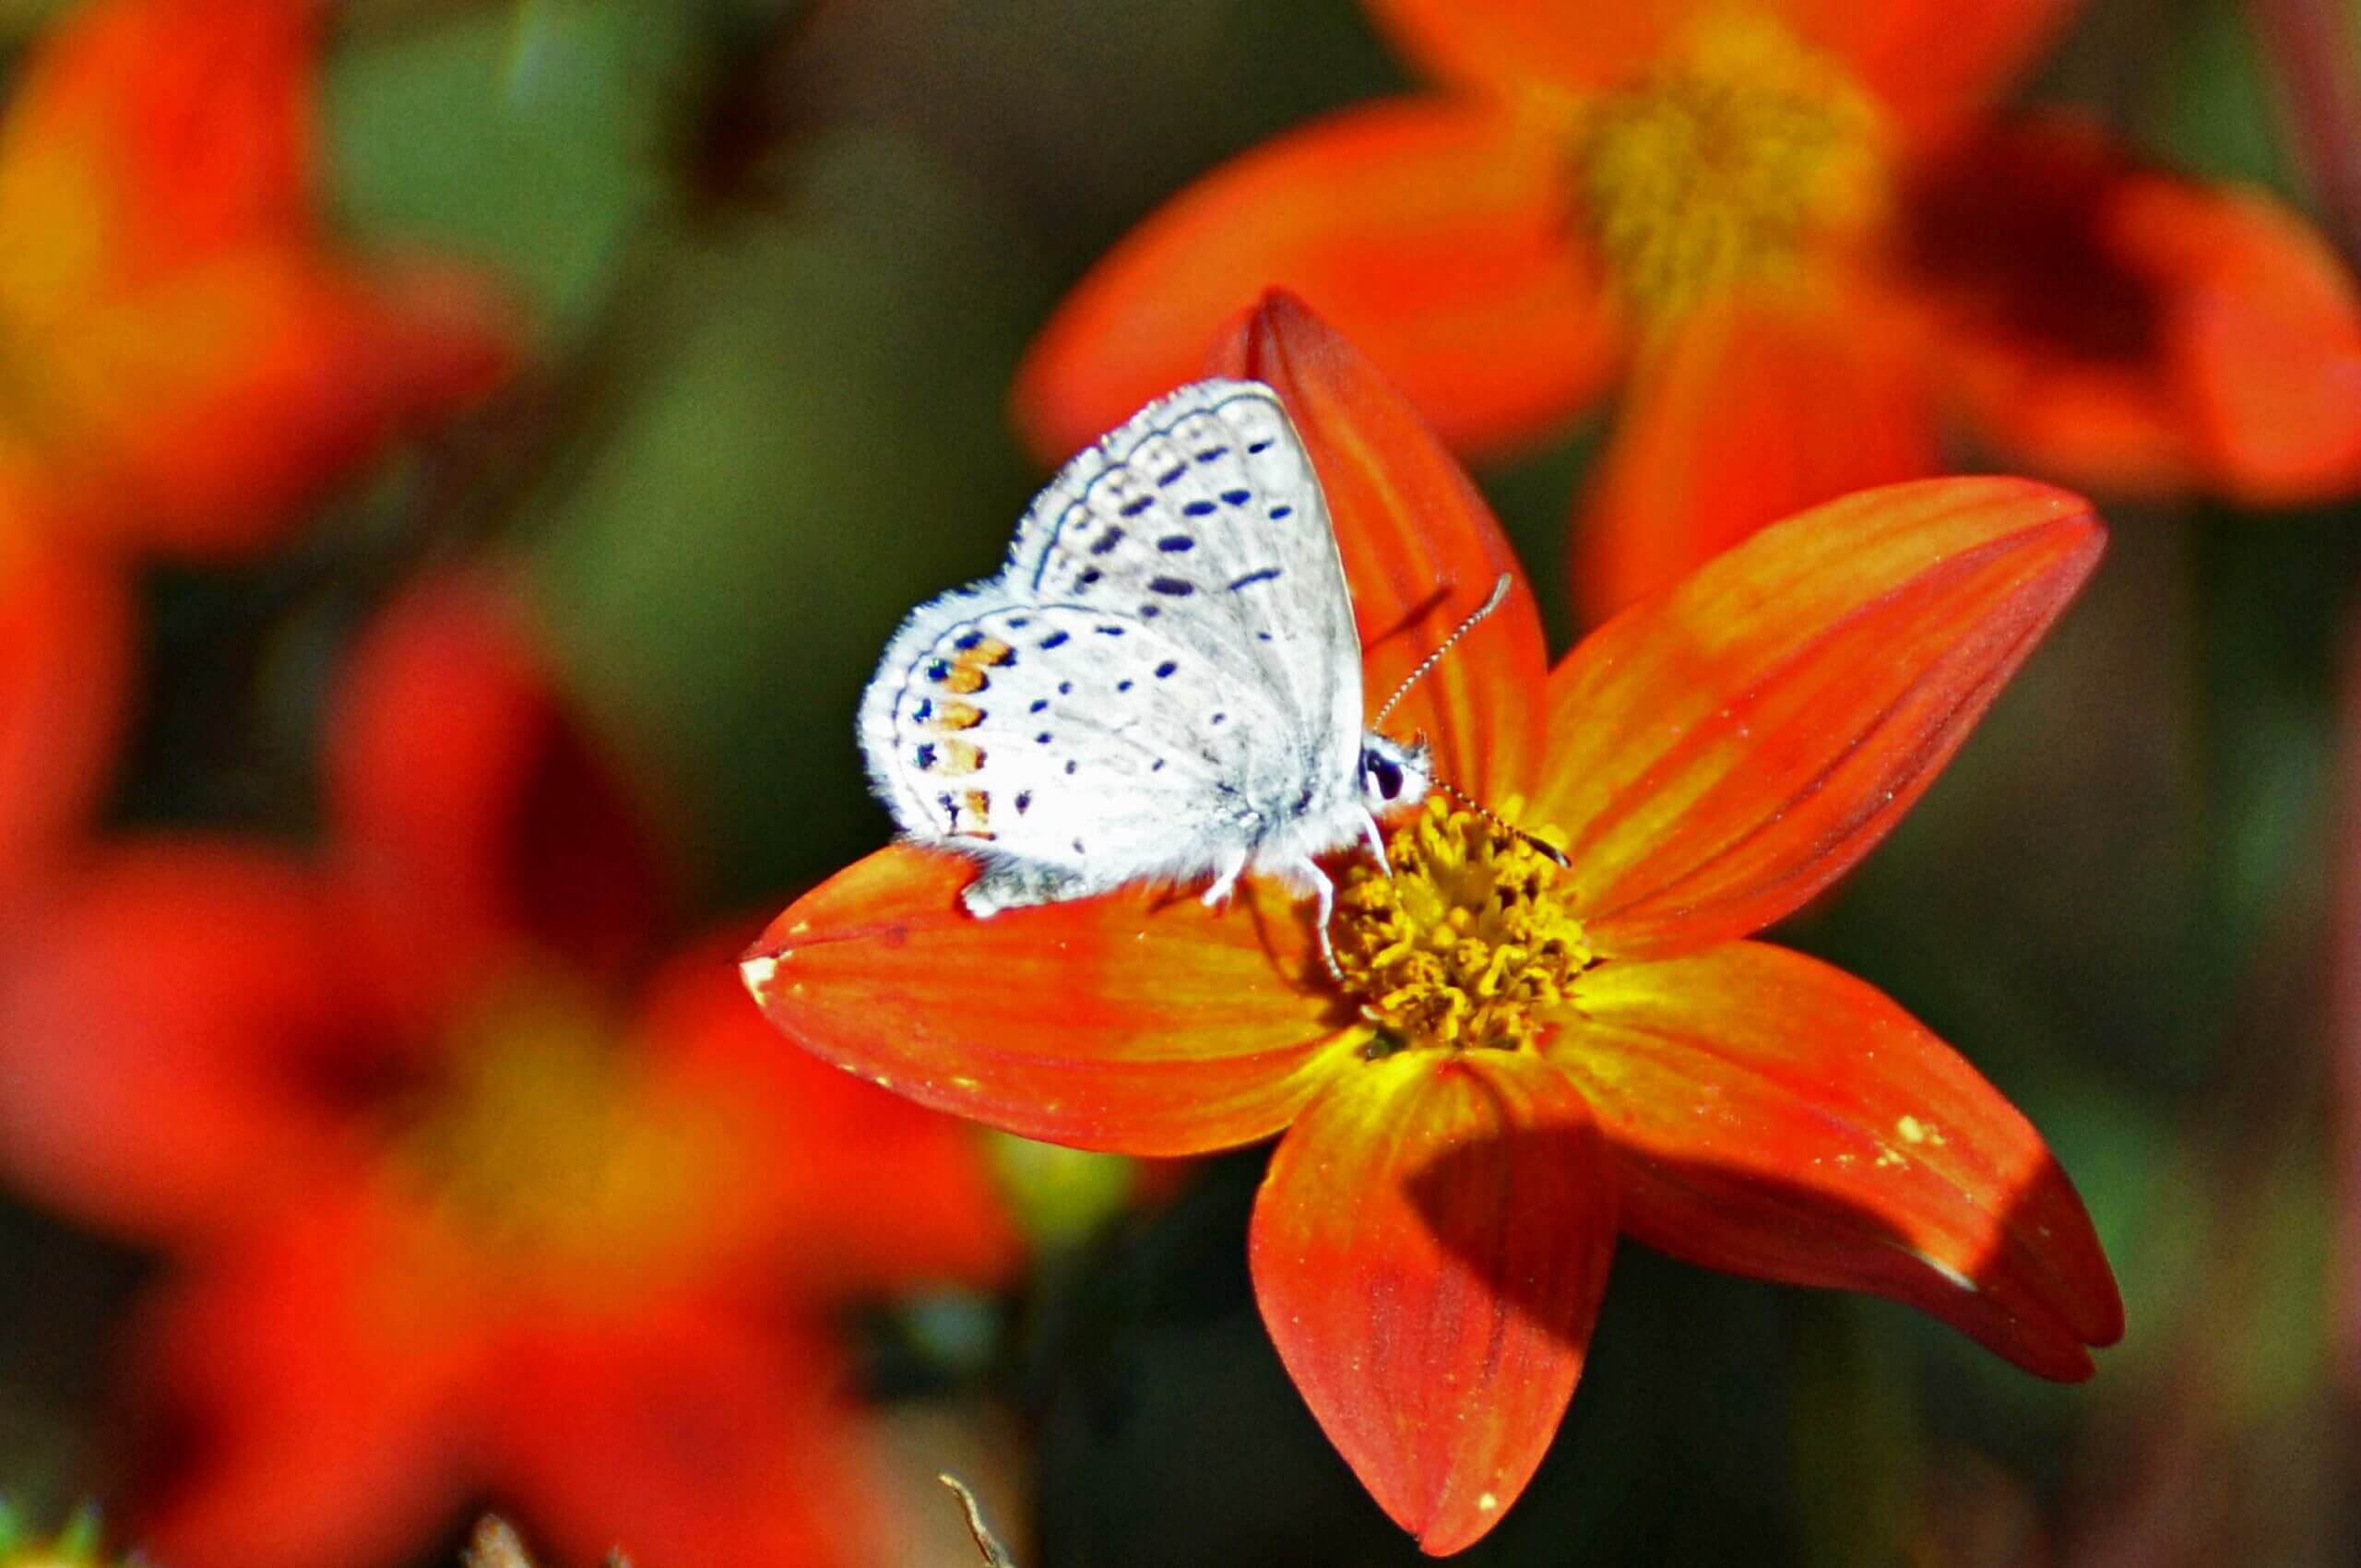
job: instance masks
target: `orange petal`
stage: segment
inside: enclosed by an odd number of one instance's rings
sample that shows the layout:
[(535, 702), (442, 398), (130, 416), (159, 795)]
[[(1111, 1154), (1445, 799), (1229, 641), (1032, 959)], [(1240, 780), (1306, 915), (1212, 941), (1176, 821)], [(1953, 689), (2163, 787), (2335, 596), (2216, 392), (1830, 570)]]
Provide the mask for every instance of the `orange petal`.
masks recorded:
[(2361, 489), (2361, 293), (2321, 240), (2299, 217), (2257, 192), (2212, 187), (2138, 167), (2096, 127), (2054, 117), (1986, 135), (1915, 171), (1903, 205), (1905, 267), (1934, 307), (1958, 398), (1997, 443), (2043, 470), (2106, 488), (2156, 493), (2196, 487), (2261, 505), (2320, 499)]
[(2074, 8), (2075, 0), (1983, 0), (1975, 6), (1959, 6), (1933, 0), (1775, 0), (1774, 7), (1800, 37), (1845, 61), (1860, 83), (1880, 95), (1904, 125), (1924, 132), (1953, 126), (2023, 70), (2048, 45)]
[(1496, 802), (1530, 790), (1540, 758), (1539, 703), (1548, 661), (1537, 609), (1507, 540), (1474, 483), (1402, 396), (1343, 338), (1290, 294), (1275, 290), (1216, 350), (1208, 372), (1264, 381), (1278, 390), (1312, 457), (1329, 505), (1363, 643), (1365, 701), (1371, 717), (1430, 652), (1485, 600), (1502, 574), (1515, 578), (1510, 598), (1402, 699), (1387, 726), (1394, 734), (1424, 733), (1434, 742), (1439, 775), (1479, 799)]
[(2085, 1346), (2113, 1344), (2123, 1333), (2122, 1307), (2112, 1275), (2082, 1203), (2035, 1130), (1964, 1060), (1872, 987), (1820, 962), (1776, 947), (1738, 942), (1668, 961), (1605, 964), (1588, 975), (1548, 1054), (1579, 1082), (1623, 1170), (1625, 1229), (1662, 1250), (1704, 1265), (1788, 1282), (1875, 1291), (1932, 1313), (2023, 1368), (2051, 1378), (2078, 1379), (2093, 1370)]
[(505, 374), (516, 352), (507, 314), (473, 278), (430, 268), (366, 277), (326, 244), (306, 215), (312, 83), (320, 6), (306, 0), (113, 0), (80, 10), (37, 62), (0, 135), (0, 308), (10, 324), (14, 376), (6, 420), (90, 523), (144, 544), (197, 555), (251, 551), (283, 533), (305, 503), (405, 431), (479, 399)]
[(266, 1230), (173, 1283), (141, 1327), (137, 1392), (168, 1437), (165, 1467), (146, 1479), (130, 1537), (152, 1557), (191, 1568), (309, 1568), (321, 1563), (398, 1562), (456, 1509), (466, 1492), (465, 1392), (479, 1376), (481, 1343), (447, 1336), (382, 1312), (375, 1286), (399, 1261), (389, 1253), (386, 1217), (345, 1191), (313, 1191), (281, 1228)]
[(1714, 9), (1699, 0), (1642, 0), (1612, 5), (1567, 4), (1565, 0), (1362, 0), (1375, 23), (1409, 59), (1441, 79), (1494, 91), (1578, 93), (1611, 86), (1644, 72), (1673, 42), (1696, 13)]
[(243, 552), (273, 541), (324, 489), (379, 455), (397, 437), (479, 401), (506, 374), (515, 350), (501, 311), (483, 286), (461, 273), (425, 268), (374, 279), (302, 247), (244, 248), (192, 267), (138, 291), (78, 311), (50, 331), (57, 365), (37, 417), (47, 457), (89, 510), (133, 542), (196, 557)]
[(618, 764), (566, 703), (515, 594), (489, 576), (450, 575), (419, 585), (385, 612), (362, 639), (335, 695), (326, 740), (327, 795), (346, 872), (351, 876), (388, 992), (431, 1013), (440, 997), (472, 980), (477, 964), (506, 958), (505, 943), (526, 937), (592, 973), (612, 974), (640, 958), (668, 913), (671, 876), (653, 819)]
[(1855, 292), (1839, 299), (1735, 299), (1704, 307), (1642, 352), (1619, 410), (1612, 437), (1580, 521), (1573, 573), (1574, 600), (1594, 622), (1678, 582), (1709, 558), (1781, 517), (1855, 490), (1939, 471), (1928, 384), (1919, 343), (1871, 299)]
[(1488, 1532), (1521, 1493), (1554, 1433), (1579, 1376), (1616, 1236), (1614, 1186), (1596, 1128), (1572, 1080), (1541, 1059), (1502, 1052), (1412, 1051), (1345, 1069), (1278, 1146), (1255, 1208), (1249, 1245), (1258, 1303), (1281, 1357), (1322, 1426), (1381, 1506), (1434, 1555), (1458, 1551)]
[(1142, 1155), (1185, 1155), (1252, 1143), (1282, 1128), (1363, 1034), (1315, 974), (1305, 910), (1275, 891), (1245, 889), (1234, 909), (1214, 913), (1186, 895), (1133, 893), (973, 918), (957, 901), (976, 868), (961, 857), (899, 847), (871, 855), (806, 896), (772, 923), (744, 962), (747, 984), (774, 1024), (813, 1054), (929, 1106), (1049, 1142)]
[(385, 1076), (374, 1027), (351, 1005), (331, 901), (311, 876), (276, 854), (238, 844), (183, 841), (113, 849), (14, 932), (0, 1004), (0, 1156), (16, 1181), (65, 1211), (136, 1238), (178, 1237), (235, 1221), (282, 1187), (290, 1173), (333, 1156), (351, 1132), (336, 1090)]
[(62, 540), (0, 495), (0, 906), (15, 899), (40, 865), (53, 859), (94, 812), (118, 748), (134, 668), (134, 611), (122, 571), (113, 564)]
[(1510, 115), (1470, 104), (1407, 99), (1347, 110), (1270, 142), (1198, 181), (1133, 232), (1067, 298), (1028, 352), (1014, 390), (1014, 410), (1028, 442), (1043, 458), (1059, 459), (1118, 423), (1145, 401), (1195, 377), (1216, 333), (1274, 285), (1291, 289), (1354, 340), (1454, 445), (1511, 444), (1560, 424), (1591, 396), (1608, 369), (1613, 347), (1595, 270), (1568, 219), (1563, 148)]
[(740, 931), (724, 938), (690, 944), (657, 972), (636, 1029), (650, 1059), (720, 1104), (734, 1107), (753, 1147), (735, 1197), (751, 1210), (750, 1230), (767, 1270), (787, 1255), (799, 1297), (818, 1302), (954, 1281), (984, 1288), (1006, 1282), (1021, 1258), (1021, 1242), (992, 1181), (973, 1128), (896, 1097), (799, 1051), (780, 1050), (777, 1036), (749, 1001), (730, 961), (746, 944)]
[(742, 1568), (846, 1568), (875, 1561), (879, 1503), (857, 1460), (848, 1412), (834, 1401), (843, 1372), (818, 1332), (692, 1305), (623, 1317), (546, 1325), (516, 1346), (486, 1401), (493, 1485), (527, 1513), (562, 1562), (593, 1563), (618, 1549), (635, 1562)]
[[(217, 249), (289, 232), (304, 220), (313, 150), (314, 87), (321, 7), (314, 0), (101, 0), (80, 6), (39, 46), (12, 98), (0, 137), (0, 228), (31, 242), (48, 262), (88, 262), (68, 270), (90, 292), (141, 280)], [(76, 250), (66, 233), (18, 227), (30, 196), (71, 189), (85, 198), (100, 244)]]
[(2104, 533), (2081, 498), (2027, 481), (1995, 478), (1922, 481), (1849, 496), (1774, 527), (1712, 562), (1670, 594), (1636, 605), (1585, 639), (1552, 675), (1550, 778), (1533, 814), (1567, 830), (1579, 912), (1601, 951), (1628, 956), (1692, 949), (1754, 931), (1791, 911), (1864, 856), (1927, 787), (2097, 561)]

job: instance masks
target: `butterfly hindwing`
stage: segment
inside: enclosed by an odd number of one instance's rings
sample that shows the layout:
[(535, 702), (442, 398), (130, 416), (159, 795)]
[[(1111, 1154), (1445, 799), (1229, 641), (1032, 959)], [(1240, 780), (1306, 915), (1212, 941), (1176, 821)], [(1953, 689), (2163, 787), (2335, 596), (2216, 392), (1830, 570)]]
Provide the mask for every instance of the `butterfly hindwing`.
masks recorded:
[(1000, 600), (987, 589), (945, 596), (914, 616), (864, 703), (861, 734), (876, 780), (906, 831), (985, 854), (1041, 861), (1092, 889), (1145, 878), (1185, 874), (1211, 862), (1219, 850), (1189, 849), (1239, 841), (1245, 802), (1235, 781), (1258, 772), (1252, 752), (1284, 727), (1285, 715), (1251, 687), (1209, 707), (1201, 700), (1205, 655), (1164, 635), (1157, 623), (1071, 606), (1037, 607)]

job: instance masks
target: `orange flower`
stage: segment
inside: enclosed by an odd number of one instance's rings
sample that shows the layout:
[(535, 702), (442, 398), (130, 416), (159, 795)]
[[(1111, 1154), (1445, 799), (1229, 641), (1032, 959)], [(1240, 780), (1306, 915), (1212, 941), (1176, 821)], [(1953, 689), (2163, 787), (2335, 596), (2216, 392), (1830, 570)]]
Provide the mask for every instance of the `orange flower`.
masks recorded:
[[(1566, 849), (1568, 871), (1481, 816), (1435, 801), (1390, 833), (1391, 876), (1340, 857), (1339, 990), (1320, 965), (1300, 902), (1251, 890), (1226, 914), (1154, 890), (971, 919), (955, 899), (974, 868), (961, 857), (896, 846), (854, 865), (786, 910), (747, 956), (746, 980), (773, 1022), (806, 1050), (919, 1101), (1038, 1138), (1145, 1155), (1180, 1155), (1280, 1137), (1253, 1217), (1251, 1262), (1265, 1323), (1314, 1414), (1380, 1503), (1431, 1552), (1453, 1551), (1484, 1534), (1525, 1485), (1572, 1391), (1619, 1229), (1690, 1261), (1786, 1281), (1877, 1291), (1929, 1311), (2033, 1372), (2079, 1379), (2122, 1326), (2117, 1289), (2080, 1202), (2034, 1129), (1962, 1059), (1870, 986), (1800, 955), (1745, 939), (1842, 876), (1914, 802), (2097, 560), (2101, 529), (2078, 498), (2025, 481), (1965, 479), (1906, 484), (1841, 500), (1771, 529), (1596, 633), (1551, 672), (1524, 584), (1403, 707), (1434, 742), (1439, 772)], [(1272, 383), (1290, 408), (1327, 491), (1377, 697), (1514, 564), (1499, 529), (1447, 453), (1356, 353), (1287, 297), (1275, 296), (1219, 355), (1216, 369)]]
[(1343, 111), (1241, 156), (1155, 213), (1076, 289), (1033, 347), (1014, 392), (1017, 419), (1044, 457), (1062, 456), (1152, 395), (1188, 378), (1213, 331), (1270, 284), (1295, 289), (1368, 350), (1453, 444), (1490, 450), (1560, 425), (1619, 376), (1625, 384), (1613, 438), (1587, 500), (1575, 570), (1577, 599), (1601, 618), (1779, 517), (1852, 489), (1939, 471), (1937, 413), (1949, 410), (2011, 457), (2073, 481), (2152, 492), (2200, 489), (2262, 505), (2343, 494), (2361, 486), (2361, 303), (2347, 275), (2301, 220), (2256, 192), (2206, 186), (2140, 166), (2089, 126), (2059, 117), (2006, 121), (1985, 104), (2070, 8), (2058, 0), (2002, 0), (1964, 7), (1924, 0), (1668, 0), (1610, 6), (1522, 0), (1367, 0), (1378, 22), (1444, 89)]
[[(0, 119), (0, 636), (11, 655), (0, 695), (0, 875), (8, 879), (94, 795), (114, 743), (129, 661), (129, 613), (114, 564), (136, 552), (215, 559), (269, 544), (299, 519), (301, 506), (407, 427), (479, 398), (504, 371), (511, 353), (500, 314), (480, 285), (453, 270), (419, 266), (364, 270), (331, 247), (310, 213), (313, 79), (321, 7), (308, 0), (96, 0), (36, 46)], [(15, 758), (30, 752), (52, 761), (38, 781), (21, 785)]]
[[(860, 1563), (871, 1503), (837, 1390), (845, 1375), (823, 1313), (853, 1293), (944, 1279), (997, 1280), (1016, 1249), (968, 1130), (777, 1049), (730, 971), (744, 929), (688, 943), (649, 968), (666, 884), (640, 814), (555, 697), (504, 595), (456, 579), (419, 591), (371, 634), (340, 693), (327, 751), (328, 846), (317, 863), (221, 837), (123, 845), (101, 853), (10, 945), (0, 1001), (0, 1162), (26, 1188), (95, 1225), (164, 1246), (174, 1266), (142, 1320), (134, 1362), (164, 1463), (130, 1513), (139, 1544), (182, 1568), (315, 1568), (403, 1560), (485, 1491), (511, 1499), (564, 1556), (591, 1562), (620, 1538), (650, 1568)], [(893, 1170), (890, 1185), (846, 1179), (860, 1169)]]

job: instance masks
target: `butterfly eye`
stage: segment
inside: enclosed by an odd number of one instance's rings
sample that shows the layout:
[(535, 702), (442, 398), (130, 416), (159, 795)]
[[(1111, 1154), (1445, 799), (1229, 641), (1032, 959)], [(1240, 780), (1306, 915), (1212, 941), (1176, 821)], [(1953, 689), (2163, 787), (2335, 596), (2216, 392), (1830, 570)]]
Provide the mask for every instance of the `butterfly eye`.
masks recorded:
[(1399, 799), (1404, 784), (1404, 775), (1401, 767), (1390, 760), (1380, 756), (1372, 756), (1367, 762), (1367, 774), (1370, 781), (1382, 799), (1389, 802)]

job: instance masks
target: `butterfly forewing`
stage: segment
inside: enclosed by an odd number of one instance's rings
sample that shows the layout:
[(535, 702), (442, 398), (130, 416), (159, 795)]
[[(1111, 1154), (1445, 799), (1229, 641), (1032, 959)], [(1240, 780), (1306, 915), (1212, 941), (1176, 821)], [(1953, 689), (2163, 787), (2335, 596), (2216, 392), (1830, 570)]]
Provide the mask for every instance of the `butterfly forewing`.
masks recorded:
[(1315, 748), (1324, 765), (1357, 752), (1359, 725), (1359, 648), (1342, 566), (1326, 506), (1307, 454), (1274, 392), (1257, 384), (1212, 380), (1188, 387), (1152, 406), (1074, 460), (1035, 502), (1016, 533), (1004, 579), (1037, 601), (1082, 603), (1156, 620), (1174, 638), (1201, 647), (1227, 675), (1269, 692), (1290, 711), (1292, 742)]

